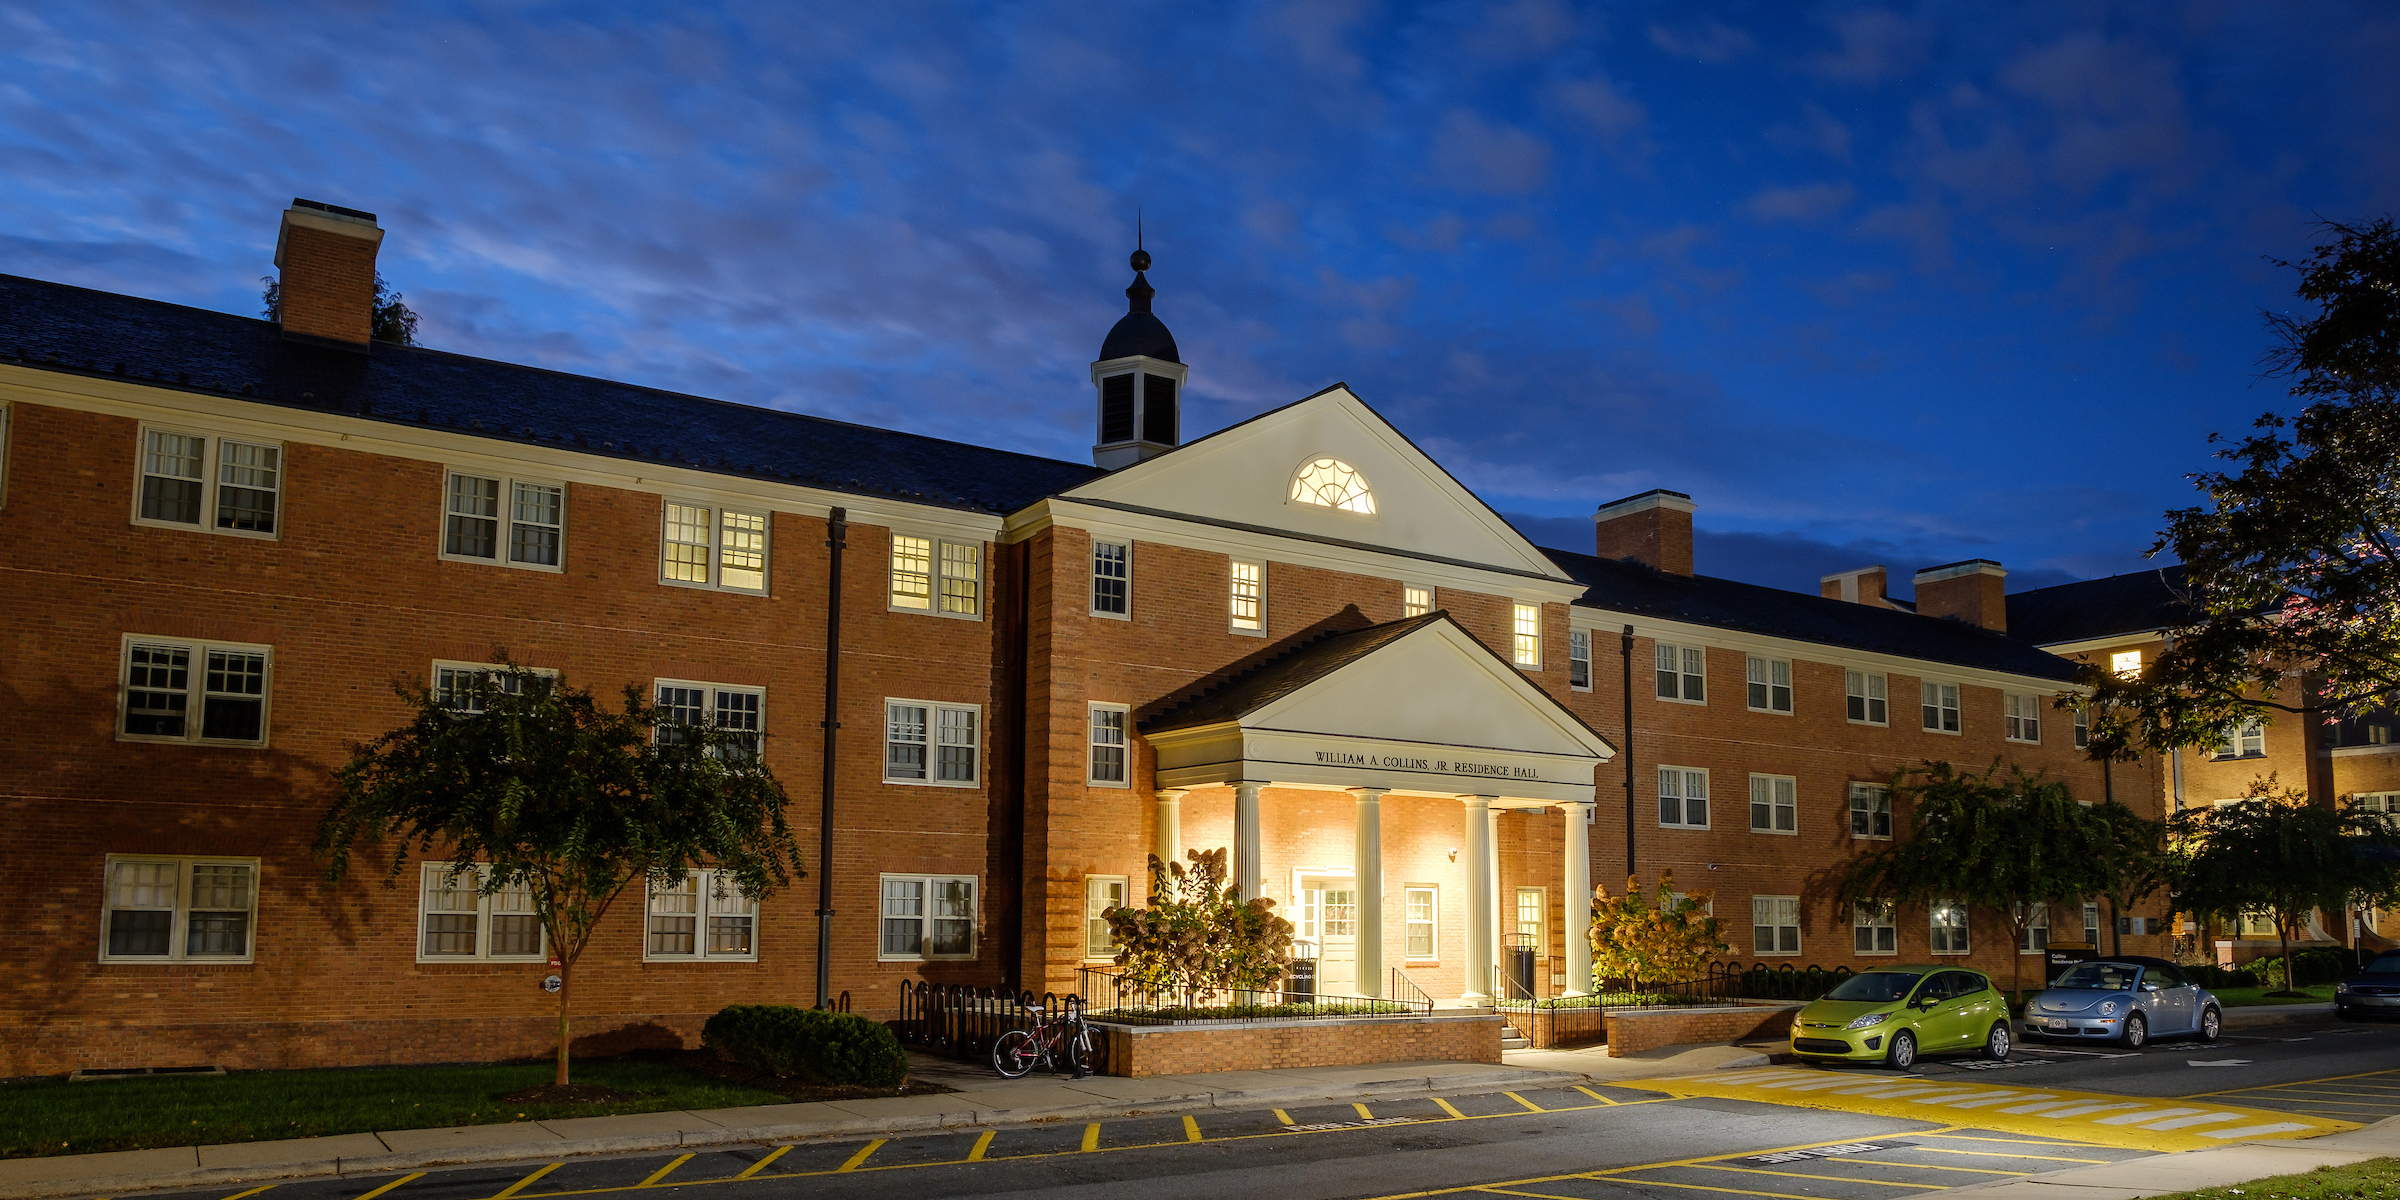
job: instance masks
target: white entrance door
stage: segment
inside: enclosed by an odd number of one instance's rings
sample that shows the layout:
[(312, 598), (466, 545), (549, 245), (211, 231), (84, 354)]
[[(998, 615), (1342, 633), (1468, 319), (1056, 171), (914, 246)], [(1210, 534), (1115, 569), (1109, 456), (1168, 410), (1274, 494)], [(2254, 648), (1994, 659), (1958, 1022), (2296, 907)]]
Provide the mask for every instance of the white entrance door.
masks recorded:
[(1303, 875), (1301, 882), (1301, 917), (1298, 936), (1318, 946), (1317, 990), (1320, 995), (1357, 996), (1357, 895), (1353, 881), (1347, 876)]

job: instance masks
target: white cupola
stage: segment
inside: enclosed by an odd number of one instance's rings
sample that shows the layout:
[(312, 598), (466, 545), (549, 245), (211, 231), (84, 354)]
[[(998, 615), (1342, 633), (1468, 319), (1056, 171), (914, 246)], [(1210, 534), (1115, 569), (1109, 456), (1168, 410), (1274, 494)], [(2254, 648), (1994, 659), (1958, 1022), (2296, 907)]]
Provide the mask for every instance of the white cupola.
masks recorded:
[(1179, 400), (1189, 369), (1182, 363), (1172, 334), (1150, 309), (1155, 292), (1144, 276), (1152, 258), (1138, 246), (1129, 261), (1137, 275), (1126, 291), (1128, 310), (1107, 335), (1090, 373), (1097, 393), (1097, 436), (1092, 459), (1100, 467), (1114, 470), (1164, 453), (1180, 443)]

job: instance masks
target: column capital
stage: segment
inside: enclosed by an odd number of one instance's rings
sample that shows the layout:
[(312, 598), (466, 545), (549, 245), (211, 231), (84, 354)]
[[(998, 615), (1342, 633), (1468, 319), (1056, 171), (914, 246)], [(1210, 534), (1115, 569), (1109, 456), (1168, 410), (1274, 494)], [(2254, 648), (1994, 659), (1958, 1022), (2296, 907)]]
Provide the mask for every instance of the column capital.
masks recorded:
[(1187, 795), (1190, 789), (1179, 787), (1161, 788), (1155, 790), (1155, 798), (1162, 800), (1179, 800)]
[(1383, 796), (1388, 793), (1390, 789), (1381, 787), (1360, 786), (1343, 789), (1358, 799), (1370, 801), (1378, 800)]
[(1479, 803), (1488, 806), (1496, 803), (1500, 798), (1497, 794), (1458, 794), (1455, 798), (1464, 803), (1471, 806)]

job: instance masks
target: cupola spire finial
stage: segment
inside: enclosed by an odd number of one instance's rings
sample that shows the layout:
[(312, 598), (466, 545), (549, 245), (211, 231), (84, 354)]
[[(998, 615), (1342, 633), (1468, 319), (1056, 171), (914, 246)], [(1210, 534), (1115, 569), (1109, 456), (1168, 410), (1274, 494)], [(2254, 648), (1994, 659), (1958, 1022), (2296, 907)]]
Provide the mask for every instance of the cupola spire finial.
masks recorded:
[(1143, 246), (1141, 211), (1137, 207), (1137, 248), (1130, 257), (1129, 262), (1137, 276), (1126, 291), (1129, 302), (1128, 312), (1149, 313), (1155, 290), (1148, 283), (1144, 274), (1153, 261)]

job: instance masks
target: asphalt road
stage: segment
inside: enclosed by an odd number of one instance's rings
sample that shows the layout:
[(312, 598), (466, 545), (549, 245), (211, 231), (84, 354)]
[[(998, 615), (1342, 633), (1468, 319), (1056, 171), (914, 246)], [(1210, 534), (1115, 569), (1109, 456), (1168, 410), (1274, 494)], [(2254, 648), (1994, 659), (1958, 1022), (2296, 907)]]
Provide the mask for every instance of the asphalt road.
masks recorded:
[[(487, 1166), (182, 1192), (187, 1200), (528, 1200), (654, 1192), (696, 1200), (797, 1200), (802, 1197), (903, 1200), (1016, 1195), (1156, 1200), (1256, 1195), (1292, 1200), (1440, 1195), (1791, 1200), (1879, 1200), (2084, 1164), (2145, 1157), (2192, 1130), (2163, 1135), (2094, 1115), (2044, 1126), (1997, 1108), (1918, 1120), (1895, 1111), (1908, 1102), (1844, 1097), (1825, 1086), (1891, 1094), (1940, 1086), (2036, 1089), (2027, 1094), (2148, 1098), (2099, 1108), (2201, 1114), (2223, 1105), (2253, 1122), (2283, 1115), (2364, 1123), (2400, 1113), (2400, 1026), (2348, 1026), (2331, 1023), (2228, 1036), (2215, 1045), (2163, 1042), (2133, 1053), (2103, 1047), (2033, 1048), (1996, 1070), (1934, 1059), (1906, 1077), (1873, 1070), (1717, 1072), (1704, 1083), (1549, 1088), (1283, 1110), (1223, 1111), (722, 1150)], [(1805, 1101), (1680, 1094), (1745, 1079), (1813, 1084)]]

